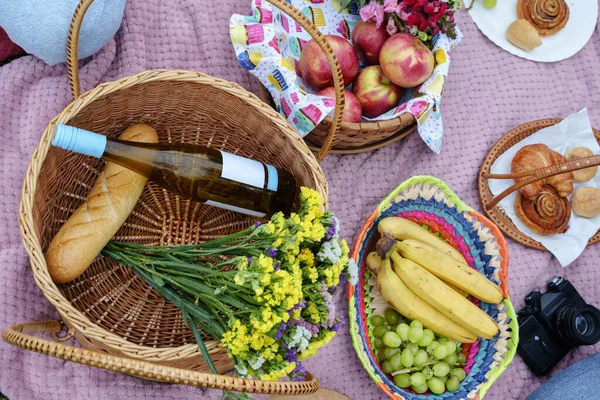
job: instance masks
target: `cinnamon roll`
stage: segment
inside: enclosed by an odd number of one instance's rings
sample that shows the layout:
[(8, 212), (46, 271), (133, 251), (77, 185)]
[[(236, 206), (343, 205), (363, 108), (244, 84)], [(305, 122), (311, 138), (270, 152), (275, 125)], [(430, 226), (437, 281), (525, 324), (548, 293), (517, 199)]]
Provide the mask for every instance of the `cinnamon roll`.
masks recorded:
[(517, 12), (518, 18), (523, 18), (528, 20), (535, 28), (542, 37), (548, 36), (552, 36), (565, 27), (569, 18), (570, 12), (565, 0), (518, 0), (517, 7)]
[(519, 191), (515, 203), (515, 212), (519, 219), (534, 232), (540, 235), (546, 236), (564, 232), (568, 229), (568, 224), (571, 214), (571, 206), (568, 199), (559, 195), (553, 186), (545, 185), (534, 199), (527, 199)]

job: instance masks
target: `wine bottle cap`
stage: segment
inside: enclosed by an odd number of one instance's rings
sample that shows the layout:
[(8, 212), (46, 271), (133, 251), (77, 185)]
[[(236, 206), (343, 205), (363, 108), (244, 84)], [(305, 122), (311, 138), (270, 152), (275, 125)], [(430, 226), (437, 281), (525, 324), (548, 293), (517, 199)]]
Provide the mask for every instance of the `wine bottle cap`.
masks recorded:
[(52, 145), (70, 151), (98, 158), (101, 158), (104, 152), (106, 145), (106, 136), (70, 126), (59, 124), (58, 123)]

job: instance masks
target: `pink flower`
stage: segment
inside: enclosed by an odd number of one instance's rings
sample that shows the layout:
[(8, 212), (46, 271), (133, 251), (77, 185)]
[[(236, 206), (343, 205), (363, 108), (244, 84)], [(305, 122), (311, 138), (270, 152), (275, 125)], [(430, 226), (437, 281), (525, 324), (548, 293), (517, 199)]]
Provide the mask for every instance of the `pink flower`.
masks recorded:
[(388, 21), (386, 28), (387, 33), (391, 36), (397, 33), (398, 31), (397, 27), (393, 18), (389, 18)]
[(360, 9), (360, 15), (363, 21), (375, 21), (378, 29), (384, 21), (384, 9), (383, 5), (378, 3), (374, 1), (372, 1)]
[(396, 11), (396, 13), (400, 19), (404, 22), (407, 22), (410, 15), (410, 13), (401, 6), (399, 5)]
[(383, 7), (385, 12), (390, 13), (394, 12), (398, 6), (398, 0), (384, 0)]

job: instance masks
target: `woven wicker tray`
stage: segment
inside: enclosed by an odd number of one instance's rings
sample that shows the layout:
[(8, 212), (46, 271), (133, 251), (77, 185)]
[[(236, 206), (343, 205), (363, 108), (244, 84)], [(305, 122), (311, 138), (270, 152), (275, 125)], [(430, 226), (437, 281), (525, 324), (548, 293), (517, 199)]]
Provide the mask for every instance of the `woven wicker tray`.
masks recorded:
[[(497, 158), (511, 147), (539, 130), (558, 123), (562, 120), (560, 119), (542, 119), (523, 124), (507, 132), (491, 149), (485, 158), (480, 169), (478, 179), (478, 186), (480, 197), (482, 207), (487, 215), (502, 231), (502, 232), (516, 241), (529, 247), (541, 250), (547, 250), (541, 243), (531, 238), (520, 231), (506, 214), (503, 208), (499, 205), (490, 210), (486, 210), (486, 205), (492, 200), (493, 196), (490, 190), (487, 178), (483, 178), (482, 174), (490, 172), (491, 167)], [(600, 231), (588, 241), (588, 245), (595, 243), (600, 241)], [(593, 129), (596, 139), (600, 144), (600, 131)]]

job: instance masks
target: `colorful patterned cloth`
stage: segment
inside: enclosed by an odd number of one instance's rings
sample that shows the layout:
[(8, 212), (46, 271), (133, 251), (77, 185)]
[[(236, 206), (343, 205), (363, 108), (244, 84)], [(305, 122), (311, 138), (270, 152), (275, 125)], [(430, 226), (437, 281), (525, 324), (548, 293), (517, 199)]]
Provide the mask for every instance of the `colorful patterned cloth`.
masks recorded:
[[(312, 37), (292, 18), (264, 0), (252, 0), (252, 16), (232, 15), (230, 22), (230, 35), (239, 63), (252, 74), (269, 90), (279, 111), (303, 138), (334, 109), (335, 101), (326, 97), (315, 95), (316, 91), (305, 85), (297, 73), (302, 48)], [(380, 116), (378, 120), (392, 119), (405, 112), (411, 113), (417, 119), (419, 135), (434, 152), (439, 153), (442, 147), (443, 128), (439, 103), (449, 68), (450, 52), (460, 42), (462, 35), (458, 30), (458, 39), (452, 40), (445, 35), (437, 35), (433, 41), (433, 50), (436, 61), (436, 66), (431, 77), (419, 87), (406, 90), (399, 106)], [(360, 19), (355, 3), (348, 9), (340, 10), (340, 0), (324, 1), (291, 0), (290, 3), (299, 10), (324, 34), (338, 35), (350, 41), (352, 29)]]

